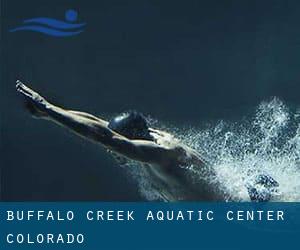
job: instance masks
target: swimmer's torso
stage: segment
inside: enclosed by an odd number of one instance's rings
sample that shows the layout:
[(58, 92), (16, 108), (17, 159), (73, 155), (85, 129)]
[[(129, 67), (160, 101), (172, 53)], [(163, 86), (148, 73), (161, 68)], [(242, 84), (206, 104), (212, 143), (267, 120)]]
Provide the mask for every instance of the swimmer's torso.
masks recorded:
[(150, 165), (145, 167), (153, 184), (157, 191), (161, 194), (163, 199), (170, 201), (187, 200), (185, 201), (214, 200), (221, 200), (225, 198), (212, 191), (216, 187), (211, 187), (207, 180), (199, 176), (189, 167), (178, 166), (174, 165), (165, 167), (166, 166)]

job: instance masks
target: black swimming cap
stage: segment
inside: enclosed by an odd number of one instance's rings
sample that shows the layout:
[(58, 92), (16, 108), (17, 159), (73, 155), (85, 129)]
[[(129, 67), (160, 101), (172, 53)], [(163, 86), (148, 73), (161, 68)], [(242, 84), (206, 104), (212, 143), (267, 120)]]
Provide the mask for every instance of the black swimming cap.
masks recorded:
[(130, 112), (126, 112), (122, 113), (110, 120), (108, 127), (112, 130), (130, 139), (134, 139), (153, 140), (153, 139), (149, 132), (148, 128), (149, 128), (147, 119), (146, 119), (144, 115), (138, 112), (134, 111), (128, 111)]

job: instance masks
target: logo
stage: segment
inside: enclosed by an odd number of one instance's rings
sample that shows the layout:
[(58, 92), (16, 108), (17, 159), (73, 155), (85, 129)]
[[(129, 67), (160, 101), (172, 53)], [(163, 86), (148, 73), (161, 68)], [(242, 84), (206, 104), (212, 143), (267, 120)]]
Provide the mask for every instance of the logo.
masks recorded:
[(85, 25), (85, 23), (75, 23), (78, 17), (78, 13), (74, 10), (70, 9), (65, 12), (65, 20), (59, 20), (51, 18), (44, 17), (40, 17), (31, 19), (24, 20), (22, 25), (8, 31), (12, 32), (25, 31), (30, 31), (42, 33), (50, 36), (59, 37), (65, 37), (77, 35), (82, 32)]

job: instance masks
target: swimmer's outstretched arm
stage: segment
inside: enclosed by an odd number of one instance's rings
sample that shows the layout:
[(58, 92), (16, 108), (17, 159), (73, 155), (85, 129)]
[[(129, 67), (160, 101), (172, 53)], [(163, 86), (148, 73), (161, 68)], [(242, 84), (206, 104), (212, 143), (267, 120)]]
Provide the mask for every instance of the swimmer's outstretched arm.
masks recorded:
[(131, 159), (149, 163), (155, 163), (160, 164), (168, 160), (172, 154), (172, 149), (162, 147), (151, 141), (139, 140), (130, 140), (123, 136), (116, 133), (108, 128), (108, 122), (90, 114), (82, 112), (63, 109), (50, 103), (44, 98), (19, 81), (17, 81), (16, 90), (24, 96), (27, 101), (38, 115), (37, 117), (53, 121), (68, 128), (83, 137), (91, 140), (100, 143), (111, 150), (121, 154)]

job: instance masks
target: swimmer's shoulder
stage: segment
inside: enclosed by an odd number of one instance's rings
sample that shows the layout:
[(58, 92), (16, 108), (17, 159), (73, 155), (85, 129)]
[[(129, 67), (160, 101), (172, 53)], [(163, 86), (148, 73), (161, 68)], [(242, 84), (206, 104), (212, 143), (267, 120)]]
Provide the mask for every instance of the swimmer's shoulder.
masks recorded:
[(201, 166), (206, 165), (206, 163), (201, 155), (195, 150), (183, 144), (179, 143), (180, 144), (173, 145), (170, 151), (174, 160), (178, 162), (179, 165), (184, 166), (193, 165), (197, 165)]

